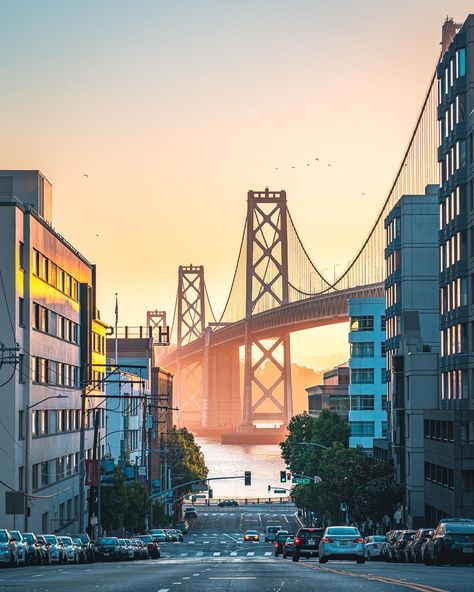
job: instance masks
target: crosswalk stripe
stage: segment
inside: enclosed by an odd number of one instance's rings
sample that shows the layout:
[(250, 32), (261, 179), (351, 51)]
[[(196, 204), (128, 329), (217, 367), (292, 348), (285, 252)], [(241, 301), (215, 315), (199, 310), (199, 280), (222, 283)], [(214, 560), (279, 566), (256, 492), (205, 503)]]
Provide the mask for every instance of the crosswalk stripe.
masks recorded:
[(169, 588), (163, 589), (164, 588), (160, 589), (159, 588), (158, 592), (169, 592)]
[(235, 552), (231, 552), (230, 555), (231, 556), (237, 556), (237, 552), (233, 551)]
[(196, 555), (197, 557), (201, 557), (205, 554), (202, 552), (197, 552)]
[(184, 557), (188, 556), (188, 553), (181, 553), (181, 556)]
[(265, 556), (270, 556), (273, 554), (270, 552), (265, 552)]
[(214, 552), (213, 555), (214, 556), (216, 557), (221, 555), (221, 553), (219, 552)]
[(250, 557), (255, 555), (255, 553), (253, 552), (248, 552), (247, 555), (248, 556)]

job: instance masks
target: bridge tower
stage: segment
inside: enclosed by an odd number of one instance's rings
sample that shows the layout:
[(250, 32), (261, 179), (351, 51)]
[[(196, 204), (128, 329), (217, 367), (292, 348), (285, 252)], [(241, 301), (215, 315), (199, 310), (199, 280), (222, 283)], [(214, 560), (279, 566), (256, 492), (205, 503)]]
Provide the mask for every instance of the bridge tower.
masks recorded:
[[(287, 303), (289, 299), (288, 264), (287, 203), (285, 191), (270, 191), (267, 187), (264, 191), (249, 191), (247, 205), (246, 286), (245, 370), (244, 376), (243, 409), (241, 431), (253, 431), (255, 423), (261, 422), (281, 424), (285, 429), (292, 415), (291, 363), (290, 344), (290, 337), (288, 333), (271, 335), (266, 339), (255, 339), (252, 332), (252, 317), (257, 314)], [(259, 372), (265, 366), (266, 380)]]
[(201, 405), (203, 394), (203, 361), (201, 357), (184, 365), (180, 359), (179, 349), (204, 334), (206, 320), (205, 316), (205, 289), (204, 266), (196, 266), (192, 265), (186, 266), (179, 266), (178, 275), (177, 320), (177, 346), (178, 350), (177, 365), (177, 405), (179, 409), (181, 422), (188, 427), (197, 428), (201, 423)]

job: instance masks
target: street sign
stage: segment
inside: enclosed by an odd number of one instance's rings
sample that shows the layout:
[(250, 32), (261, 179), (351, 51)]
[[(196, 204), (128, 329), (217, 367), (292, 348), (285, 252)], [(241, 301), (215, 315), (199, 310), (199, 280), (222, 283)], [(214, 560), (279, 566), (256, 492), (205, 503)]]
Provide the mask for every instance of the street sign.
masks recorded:
[(197, 483), (191, 485), (191, 490), (194, 492), (203, 492), (208, 491), (208, 485), (204, 483)]
[(274, 489), (274, 493), (276, 493), (283, 494), (288, 492), (284, 489)]
[(10, 515), (23, 514), (25, 507), (25, 496), (24, 492), (20, 491), (6, 491), (5, 494), (5, 514)]
[(99, 482), (99, 464), (98, 460), (92, 459), (85, 459), (85, 473), (86, 471), (85, 480), (85, 486), (97, 486)]
[(298, 478), (300, 477), (293, 477), (292, 479), (292, 483), (299, 484), (308, 484), (310, 483), (310, 479), (306, 477)]

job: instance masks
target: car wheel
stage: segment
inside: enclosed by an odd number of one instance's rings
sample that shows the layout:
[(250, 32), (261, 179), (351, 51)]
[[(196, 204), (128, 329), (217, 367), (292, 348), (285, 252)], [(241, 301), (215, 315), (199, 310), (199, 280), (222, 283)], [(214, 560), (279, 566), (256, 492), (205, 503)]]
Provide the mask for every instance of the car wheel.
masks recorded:
[(299, 556), (295, 555), (292, 556), (292, 561), (294, 562), (298, 562), (299, 560)]
[(361, 558), (357, 558), (357, 564), (365, 564), (365, 558), (363, 557), (359, 557)]
[(275, 551), (274, 554), (275, 557), (278, 557), (279, 555), (278, 551)]
[(329, 560), (325, 557), (319, 557), (319, 563), (324, 564), (322, 563), (327, 563), (328, 561)]
[(427, 566), (431, 566), (433, 565), (433, 561), (432, 560), (425, 551), (424, 558), (424, 564)]

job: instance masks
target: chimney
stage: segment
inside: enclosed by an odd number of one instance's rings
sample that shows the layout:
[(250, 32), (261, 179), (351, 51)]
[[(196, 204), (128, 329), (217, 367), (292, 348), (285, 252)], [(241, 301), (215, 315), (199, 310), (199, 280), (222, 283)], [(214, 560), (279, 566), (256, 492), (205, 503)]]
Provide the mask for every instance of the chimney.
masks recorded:
[(444, 22), (442, 27), (442, 31), (441, 52), (443, 56), (449, 47), (461, 25), (455, 23), (452, 18), (447, 17), (445, 22)]

